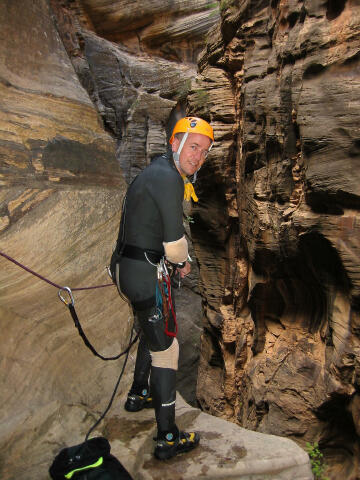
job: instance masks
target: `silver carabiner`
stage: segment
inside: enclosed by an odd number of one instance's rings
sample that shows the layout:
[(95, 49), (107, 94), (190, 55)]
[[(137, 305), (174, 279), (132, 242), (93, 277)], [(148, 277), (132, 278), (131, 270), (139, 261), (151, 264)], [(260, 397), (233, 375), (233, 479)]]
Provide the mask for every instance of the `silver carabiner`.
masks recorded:
[(157, 265), (157, 272), (158, 280), (161, 280), (163, 276), (164, 272), (164, 258), (161, 258), (158, 264)]
[[(73, 306), (75, 305), (75, 301), (71, 290), (70, 287), (68, 287), (64, 286), (66, 287), (61, 287), (58, 292), (58, 295), (61, 301), (67, 306), (68, 306), (71, 304)], [(69, 295), (70, 299), (70, 301), (67, 301), (62, 295), (62, 291), (64, 291)]]
[(161, 259), (161, 267), (163, 275), (167, 277), (168, 275), (169, 277), (168, 273), (168, 270), (164, 259)]
[(108, 266), (104, 267), (106, 268), (108, 274), (111, 279), (112, 281), (113, 279), (111, 273), (110, 267)]

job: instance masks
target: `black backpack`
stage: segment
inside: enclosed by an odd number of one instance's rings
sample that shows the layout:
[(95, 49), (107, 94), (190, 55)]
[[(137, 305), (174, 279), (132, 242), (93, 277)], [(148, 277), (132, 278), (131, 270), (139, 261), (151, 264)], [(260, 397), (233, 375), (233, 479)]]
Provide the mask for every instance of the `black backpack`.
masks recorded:
[(110, 454), (110, 445), (107, 439), (103, 437), (96, 437), (85, 442), (71, 447), (65, 448), (56, 456), (49, 470), (50, 475), (53, 480), (133, 480), (127, 471), (116, 458)]

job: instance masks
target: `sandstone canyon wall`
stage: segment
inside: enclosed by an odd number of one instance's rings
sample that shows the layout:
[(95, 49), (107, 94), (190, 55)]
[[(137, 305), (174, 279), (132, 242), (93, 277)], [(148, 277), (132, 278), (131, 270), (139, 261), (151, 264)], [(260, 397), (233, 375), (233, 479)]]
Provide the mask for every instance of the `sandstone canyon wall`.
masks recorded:
[(360, 122), (360, 7), (357, 1), (238, 1), (222, 2), (222, 22), (199, 59), (200, 72), (189, 98), (189, 112), (205, 116), (215, 125), (217, 143), (199, 176), (199, 203), (193, 216), (192, 234), (199, 263), (205, 320), (197, 394), (202, 407), (213, 414), (232, 419), (247, 428), (289, 436), (300, 443), (318, 441), (329, 465), (330, 478), (360, 479), (359, 452), (359, 407), (360, 341), (359, 336), (360, 280), (360, 172), (359, 128)]
[(58, 28), (69, 56), (82, 83), (102, 116), (105, 126), (117, 141), (117, 157), (128, 182), (148, 164), (153, 156), (165, 151), (171, 128), (177, 118), (184, 113), (184, 102), (196, 72), (196, 58), (204, 44), (204, 35), (219, 19), (218, 5), (205, 0), (187, 1), (130, 2), (123, 0), (104, 2), (96, 0), (51, 0)]
[[(121, 204), (126, 185), (115, 155), (115, 142), (104, 130), (100, 119), (87, 93), (81, 86), (51, 19), (49, 7), (45, 0), (34, 2), (0, 2), (0, 59), (0, 250), (56, 283), (76, 287), (110, 283), (106, 270), (120, 216)], [(57, 299), (57, 289), (0, 257), (1, 388), (0, 475), (2, 479), (25, 479), (46, 478), (51, 457), (66, 443), (79, 440), (105, 405), (119, 372), (119, 362), (101, 362), (88, 351), (77, 334), (67, 308)], [(130, 330), (128, 306), (119, 299), (114, 286), (88, 292), (76, 292), (75, 299), (79, 316), (89, 337), (99, 351), (106, 355), (116, 354), (127, 345)]]

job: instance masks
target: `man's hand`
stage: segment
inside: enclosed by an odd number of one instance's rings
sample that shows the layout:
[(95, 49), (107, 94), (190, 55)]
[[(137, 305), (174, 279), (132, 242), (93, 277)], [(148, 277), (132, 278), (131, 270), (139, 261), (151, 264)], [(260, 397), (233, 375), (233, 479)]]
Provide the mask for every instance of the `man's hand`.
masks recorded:
[(191, 269), (191, 266), (189, 262), (187, 260), (183, 268), (177, 268), (176, 272), (179, 273), (181, 279), (182, 278), (183, 278), (190, 273)]

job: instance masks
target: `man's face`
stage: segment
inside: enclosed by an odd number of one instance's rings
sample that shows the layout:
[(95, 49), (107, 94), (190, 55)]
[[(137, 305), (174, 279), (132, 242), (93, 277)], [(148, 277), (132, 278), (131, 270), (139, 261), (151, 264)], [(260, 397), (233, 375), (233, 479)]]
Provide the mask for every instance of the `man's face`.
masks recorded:
[[(190, 177), (192, 175), (204, 164), (208, 150), (210, 148), (211, 142), (210, 138), (204, 135), (197, 133), (189, 133), (181, 152), (179, 162), (180, 173)], [(175, 137), (172, 144), (172, 151), (176, 153), (182, 141)]]

